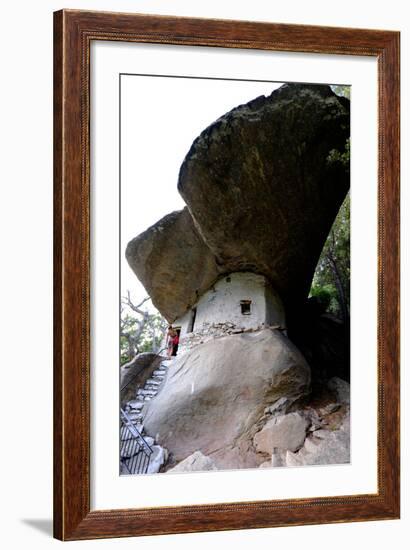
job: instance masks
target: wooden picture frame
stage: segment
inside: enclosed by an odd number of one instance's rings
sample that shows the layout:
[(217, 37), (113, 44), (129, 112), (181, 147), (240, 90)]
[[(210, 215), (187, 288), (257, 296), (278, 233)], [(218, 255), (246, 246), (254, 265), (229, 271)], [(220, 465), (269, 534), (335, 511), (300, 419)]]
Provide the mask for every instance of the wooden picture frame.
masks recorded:
[[(399, 445), (399, 99), (399, 33), (390, 31), (167, 17), (144, 15), (64, 10), (54, 13), (54, 405), (54, 536), (63, 540), (71, 540), (144, 535), (376, 520), (398, 518), (400, 506)], [(89, 205), (90, 177), (89, 121), (90, 45), (93, 40), (120, 41), (332, 54), (343, 54), (375, 57), (378, 63), (378, 153), (378, 490), (377, 494), (309, 498), (139, 509), (90, 510), (90, 209)]]

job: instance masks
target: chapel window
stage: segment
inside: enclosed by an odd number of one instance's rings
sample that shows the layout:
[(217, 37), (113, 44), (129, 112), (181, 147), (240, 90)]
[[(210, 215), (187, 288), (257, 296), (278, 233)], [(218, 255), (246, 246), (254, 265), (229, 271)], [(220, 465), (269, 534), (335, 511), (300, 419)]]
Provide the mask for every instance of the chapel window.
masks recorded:
[(240, 304), (241, 308), (241, 311), (242, 315), (250, 315), (251, 313), (251, 300), (241, 300)]

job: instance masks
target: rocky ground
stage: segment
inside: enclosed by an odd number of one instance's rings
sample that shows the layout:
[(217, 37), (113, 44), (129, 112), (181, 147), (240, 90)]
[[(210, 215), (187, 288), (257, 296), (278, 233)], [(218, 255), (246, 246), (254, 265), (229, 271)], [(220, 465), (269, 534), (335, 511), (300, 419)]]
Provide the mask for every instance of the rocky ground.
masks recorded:
[(263, 458), (254, 448), (252, 440), (263, 418), (265, 409), (285, 395), (291, 400), (295, 401), (308, 395), (310, 388), (310, 368), (300, 352), (281, 331), (266, 329), (254, 332), (245, 332), (213, 339), (197, 346), (176, 358), (175, 362), (169, 370), (164, 388), (148, 406), (144, 421), (146, 431), (157, 439), (159, 444), (167, 448), (176, 464), (198, 450), (213, 459), (218, 469), (258, 467)]
[[(316, 395), (312, 395), (305, 405), (288, 413), (286, 399), (282, 400), (266, 411), (266, 422), (263, 428), (254, 436), (254, 444), (258, 452), (265, 454), (267, 459), (260, 467), (341, 464), (350, 462), (350, 385), (341, 379), (334, 377), (321, 387), (316, 389)], [(290, 405), (290, 410), (295, 409)]]
[[(285, 412), (295, 408), (290, 401), (285, 398), (280, 399), (265, 411), (264, 424), (263, 428), (256, 433), (253, 439), (253, 444), (258, 454), (264, 458), (258, 468), (289, 467), (316, 465), (345, 464), (350, 462), (350, 385), (339, 378), (334, 377), (321, 389), (320, 394), (311, 399), (306, 405), (291, 412)], [(197, 451), (173, 467), (165, 466), (164, 470), (171, 472), (210, 471), (219, 469), (211, 456), (206, 456), (201, 451)]]
[[(141, 387), (136, 389), (136, 396), (125, 404), (125, 410), (154, 451), (147, 473), (219, 470), (243, 468), (288, 467), (323, 464), (341, 464), (350, 462), (350, 385), (339, 377), (315, 381), (312, 389), (309, 367), (298, 350), (280, 330), (266, 328), (256, 332), (226, 335), (197, 345), (189, 351), (169, 361), (163, 360)], [(131, 462), (133, 456), (124, 456), (127, 460)]]

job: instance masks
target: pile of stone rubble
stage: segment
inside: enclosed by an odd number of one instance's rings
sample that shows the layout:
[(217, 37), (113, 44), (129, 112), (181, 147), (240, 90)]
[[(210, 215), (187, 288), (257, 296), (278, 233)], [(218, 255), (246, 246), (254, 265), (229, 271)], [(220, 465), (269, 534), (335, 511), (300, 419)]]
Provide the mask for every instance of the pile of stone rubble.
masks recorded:
[(257, 451), (265, 455), (267, 460), (258, 467), (298, 466), (311, 465), (344, 464), (350, 462), (350, 384), (339, 378), (335, 377), (328, 381), (327, 386), (335, 398), (326, 400), (326, 404), (315, 405), (311, 404), (292, 412), (287, 411), (293, 408), (286, 398), (282, 398), (273, 406), (265, 411), (265, 423), (262, 429), (254, 436), (253, 443)]
[[(288, 467), (315, 465), (345, 464), (350, 462), (350, 385), (339, 378), (335, 377), (328, 381), (327, 386), (333, 396), (330, 400), (326, 398), (326, 404), (311, 404), (299, 409), (292, 399), (284, 397), (278, 400), (271, 406), (266, 409), (259, 429), (253, 439), (253, 444), (258, 454), (266, 460), (259, 465), (259, 468)], [(165, 473), (201, 471), (211, 471), (219, 469), (212, 457), (204, 455), (201, 451), (196, 451)]]
[(263, 329), (268, 328), (281, 330), (285, 330), (276, 325), (271, 325), (273, 326), (263, 324), (252, 328), (245, 328), (237, 325), (231, 322), (227, 322), (223, 323), (204, 323), (203, 328), (187, 334), (181, 338), (178, 350), (178, 354), (180, 355), (200, 344), (229, 335), (250, 332), (257, 332)]

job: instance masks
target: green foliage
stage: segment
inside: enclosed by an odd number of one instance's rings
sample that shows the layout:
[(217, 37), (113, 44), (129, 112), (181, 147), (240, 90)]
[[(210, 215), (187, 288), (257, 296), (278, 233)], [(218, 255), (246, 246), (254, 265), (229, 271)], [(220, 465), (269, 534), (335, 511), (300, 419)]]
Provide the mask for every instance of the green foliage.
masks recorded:
[(336, 149), (332, 149), (329, 153), (327, 159), (326, 159), (328, 164), (337, 163), (341, 163), (347, 171), (349, 170), (350, 164), (350, 137), (346, 141), (343, 153)]
[(347, 322), (350, 315), (350, 192), (342, 205), (331, 229), (321, 254), (314, 276), (310, 292), (310, 296), (316, 296), (326, 307), (327, 311), (331, 312), (341, 319)]
[(342, 96), (350, 100), (351, 91), (351, 87), (350, 86), (342, 85), (331, 85), (330, 87), (335, 94), (339, 96)]
[(164, 336), (168, 324), (164, 318), (158, 313), (150, 314), (150, 315), (146, 324), (138, 341), (138, 346), (139, 352), (158, 352)]
[(141, 305), (149, 299), (147, 298), (138, 305), (133, 304), (128, 294), (128, 299), (122, 300), (121, 319), (120, 346), (120, 364), (122, 365), (130, 361), (136, 354), (144, 352), (150, 352), (157, 353), (160, 349), (161, 344), (168, 324), (156, 309), (153, 312), (153, 307), (145, 306), (143, 309)]
[(339, 310), (338, 301), (338, 297), (336, 288), (334, 284), (325, 284), (322, 286), (319, 284), (312, 283), (310, 291), (310, 297), (315, 297), (323, 310), (329, 312), (331, 312), (337, 315)]
[(330, 306), (335, 293), (334, 288), (330, 285), (319, 286), (312, 284), (310, 291), (310, 296), (315, 297), (323, 309), (328, 310)]
[(120, 348), (121, 352), (120, 361), (121, 365), (124, 364), (130, 360), (132, 355), (131, 344), (134, 344), (132, 337), (138, 328), (139, 324), (136, 317), (126, 312), (122, 311), (121, 316), (121, 325), (120, 344)]
[[(341, 207), (328, 236), (317, 265), (309, 295), (317, 298), (319, 302), (327, 311), (332, 313), (347, 323), (350, 317), (350, 192)], [(336, 149), (330, 151), (327, 158), (328, 164), (341, 163), (347, 172), (350, 168), (350, 137), (346, 142), (343, 153)], [(334, 94), (350, 99), (351, 86), (331, 85)]]

